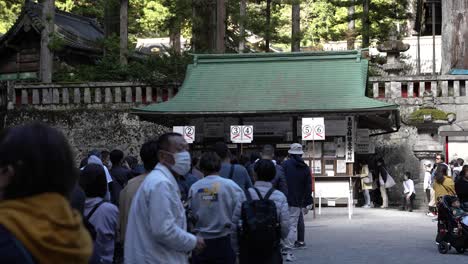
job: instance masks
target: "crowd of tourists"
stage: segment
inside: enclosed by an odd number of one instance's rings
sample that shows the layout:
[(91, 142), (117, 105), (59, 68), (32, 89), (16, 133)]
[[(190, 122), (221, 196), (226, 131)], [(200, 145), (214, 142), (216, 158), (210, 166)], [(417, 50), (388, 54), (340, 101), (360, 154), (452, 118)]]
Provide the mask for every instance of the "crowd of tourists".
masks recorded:
[[(464, 160), (460, 158), (453, 160), (448, 164), (444, 163), (446, 157), (442, 154), (436, 154), (435, 164), (425, 160), (424, 167), (424, 183), (423, 181), (424, 196), (428, 205), (428, 210), (427, 215), (433, 217), (437, 217), (437, 204), (440, 198), (446, 195), (457, 196), (461, 207), (468, 209), (468, 165), (464, 165)], [(363, 208), (379, 207), (388, 208), (388, 198), (387, 191), (396, 185), (395, 181), (388, 171), (382, 158), (379, 158), (376, 162), (376, 166), (371, 167), (364, 161), (360, 161), (357, 169), (361, 179), (360, 185), (364, 200), (363, 204)], [(405, 172), (403, 176), (402, 187), (402, 196), (401, 209), (412, 212), (416, 195), (415, 185), (410, 172)]]
[(235, 163), (226, 144), (219, 141), (211, 151), (207, 151), (197, 158), (190, 155), (188, 145), (180, 134), (168, 133), (144, 143), (140, 150), (140, 164), (136, 157), (127, 156), (120, 150), (105, 151), (91, 150), (77, 167), (66, 138), (57, 130), (40, 123), (36, 123), (6, 129), (0, 137), (0, 263), (229, 263), (278, 263), (295, 260), (293, 250), (304, 248), (304, 216), (311, 208), (312, 202), (310, 169), (302, 159), (302, 145), (291, 144), (288, 157), (280, 163), (275, 158), (275, 148), (266, 144), (257, 157), (253, 156), (242, 165)]

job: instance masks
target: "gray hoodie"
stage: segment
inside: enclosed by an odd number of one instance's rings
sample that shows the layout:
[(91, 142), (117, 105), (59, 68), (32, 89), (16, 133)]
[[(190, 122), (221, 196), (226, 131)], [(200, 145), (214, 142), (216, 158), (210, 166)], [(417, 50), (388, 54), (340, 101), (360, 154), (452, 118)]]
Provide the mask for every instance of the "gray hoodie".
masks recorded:
[(194, 231), (198, 233), (204, 238), (209, 239), (223, 237), (229, 235), (233, 224), (231, 220), (236, 206), (238, 202), (245, 200), (244, 192), (234, 181), (215, 175), (210, 175), (194, 183), (190, 189), (189, 194), (189, 206), (198, 218)]
[[(269, 199), (275, 202), (277, 213), (281, 227), (281, 236), (283, 240), (288, 236), (289, 230), (289, 208), (286, 196), (282, 192), (275, 190), (271, 195)], [(237, 204), (232, 220), (235, 225), (232, 226), (231, 235), (231, 239), (233, 248), (236, 252), (238, 245), (237, 236), (237, 226), (241, 217), (241, 208), (243, 200)], [(258, 189), (262, 196), (264, 197), (268, 191), (272, 188), (272, 184), (269, 182), (262, 181), (258, 181), (254, 183), (254, 187)], [(249, 191), (253, 200), (258, 200), (259, 198), (257, 194), (254, 189), (250, 188)]]

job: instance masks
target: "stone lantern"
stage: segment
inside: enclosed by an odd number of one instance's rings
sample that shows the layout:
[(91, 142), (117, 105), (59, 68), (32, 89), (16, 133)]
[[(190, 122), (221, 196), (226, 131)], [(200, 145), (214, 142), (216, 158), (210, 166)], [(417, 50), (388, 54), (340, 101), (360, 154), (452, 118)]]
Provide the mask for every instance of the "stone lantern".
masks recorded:
[(404, 64), (400, 60), (400, 53), (407, 51), (410, 47), (410, 45), (404, 43), (396, 38), (395, 34), (391, 34), (389, 40), (385, 41), (381, 44), (377, 46), (378, 51), (387, 53), (387, 63), (383, 65), (383, 70), (388, 73), (389, 76), (398, 76), (404, 69)]

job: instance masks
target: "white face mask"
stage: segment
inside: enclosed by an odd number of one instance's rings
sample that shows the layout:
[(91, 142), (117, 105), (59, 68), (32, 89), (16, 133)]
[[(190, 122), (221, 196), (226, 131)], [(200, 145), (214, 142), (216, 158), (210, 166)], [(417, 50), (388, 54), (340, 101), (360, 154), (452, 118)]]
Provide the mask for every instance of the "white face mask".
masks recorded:
[(191, 157), (189, 152), (187, 151), (184, 151), (173, 154), (173, 155), (175, 162), (175, 164), (171, 166), (171, 169), (175, 172), (180, 175), (185, 175), (190, 171), (191, 165)]

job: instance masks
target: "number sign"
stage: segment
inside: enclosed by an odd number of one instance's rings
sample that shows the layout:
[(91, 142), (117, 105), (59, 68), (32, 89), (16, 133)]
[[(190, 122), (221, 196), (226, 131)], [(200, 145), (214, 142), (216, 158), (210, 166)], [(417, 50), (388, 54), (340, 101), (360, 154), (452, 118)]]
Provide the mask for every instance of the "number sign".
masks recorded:
[(253, 140), (253, 126), (249, 125), (250, 126), (243, 126), (233, 125), (235, 126), (231, 126), (230, 133), (230, 137), (232, 142), (235, 143), (251, 143)]

